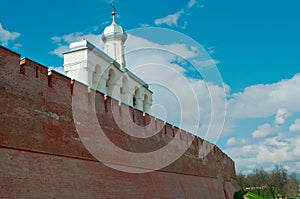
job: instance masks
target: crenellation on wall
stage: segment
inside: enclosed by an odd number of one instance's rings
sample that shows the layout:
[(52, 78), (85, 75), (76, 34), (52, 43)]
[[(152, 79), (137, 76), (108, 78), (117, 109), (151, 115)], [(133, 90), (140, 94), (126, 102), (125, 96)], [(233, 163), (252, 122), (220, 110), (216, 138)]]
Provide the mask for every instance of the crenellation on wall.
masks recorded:
[(1, 70), (4, 69), (6, 69), (2, 66), (9, 64), (14, 64), (12, 65), (17, 66), (16, 62), (17, 63), (18, 63), (20, 59), (20, 57), (21, 55), (15, 52), (10, 50), (11, 49), (5, 48), (6, 47), (0, 45), (0, 62)]

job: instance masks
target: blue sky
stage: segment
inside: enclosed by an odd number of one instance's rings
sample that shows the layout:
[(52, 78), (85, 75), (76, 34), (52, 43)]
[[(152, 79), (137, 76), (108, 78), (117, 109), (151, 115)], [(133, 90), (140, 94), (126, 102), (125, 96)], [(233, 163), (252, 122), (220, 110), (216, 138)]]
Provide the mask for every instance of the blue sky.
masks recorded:
[[(271, 168), (276, 164), (282, 164), (292, 171), (300, 172), (300, 58), (300, 29), (299, 25), (300, 13), (300, 2), (293, 0), (282, 1), (260, 0), (243, 1), (191, 0), (138, 1), (130, 0), (123, 1), (119, 0), (114, 3), (117, 8), (117, 21), (126, 30), (148, 26), (168, 28), (183, 33), (201, 44), (216, 62), (227, 89), (227, 115), (224, 131), (216, 144), (235, 160), (238, 171), (248, 172), (257, 167)], [(111, 21), (109, 1), (99, 0), (82, 1), (76, 0), (71, 2), (54, 0), (48, 3), (35, 0), (22, 1), (13, 0), (2, 2), (0, 16), (0, 43), (5, 46), (44, 65), (58, 67), (63, 65), (63, 59), (57, 55), (71, 42), (84, 36), (97, 40), (104, 28)], [(154, 41), (166, 46), (164, 40)]]

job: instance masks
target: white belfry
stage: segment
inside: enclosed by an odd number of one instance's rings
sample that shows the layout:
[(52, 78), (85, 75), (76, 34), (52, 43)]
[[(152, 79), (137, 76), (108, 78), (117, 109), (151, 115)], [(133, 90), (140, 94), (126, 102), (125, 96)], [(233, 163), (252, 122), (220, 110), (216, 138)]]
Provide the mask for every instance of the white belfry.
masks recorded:
[(103, 50), (99, 49), (88, 41), (84, 39), (83, 40), (71, 43), (69, 51), (64, 53), (64, 70), (67, 74), (71, 78), (86, 85), (90, 89), (96, 90), (108, 96), (144, 112), (149, 112), (152, 105), (152, 92), (149, 88), (148, 84), (127, 69), (124, 56), (124, 44), (127, 38), (127, 34), (122, 27), (116, 24), (114, 18), (115, 14), (113, 11), (112, 16), (112, 24), (106, 27), (103, 32), (102, 37), (104, 44)]
[(127, 34), (126, 33), (120, 25), (116, 24), (115, 19), (115, 12), (112, 12), (112, 23), (104, 29), (104, 31), (102, 35), (102, 39), (104, 43), (104, 52), (121, 65), (122, 69), (126, 68), (126, 64), (124, 56), (124, 48), (125, 48), (124, 44), (127, 38)]

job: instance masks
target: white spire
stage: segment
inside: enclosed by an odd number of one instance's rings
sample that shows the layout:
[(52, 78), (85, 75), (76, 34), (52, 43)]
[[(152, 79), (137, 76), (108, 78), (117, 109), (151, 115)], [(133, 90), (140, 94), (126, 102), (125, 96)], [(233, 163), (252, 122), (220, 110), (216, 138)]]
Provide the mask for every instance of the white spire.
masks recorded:
[(104, 29), (102, 36), (102, 39), (104, 43), (104, 52), (119, 63), (123, 69), (127, 66), (126, 65), (124, 57), (124, 44), (127, 38), (127, 35), (123, 28), (115, 22), (115, 12), (112, 12), (112, 23)]
[(115, 23), (115, 12), (113, 10), (112, 15), (112, 23)]

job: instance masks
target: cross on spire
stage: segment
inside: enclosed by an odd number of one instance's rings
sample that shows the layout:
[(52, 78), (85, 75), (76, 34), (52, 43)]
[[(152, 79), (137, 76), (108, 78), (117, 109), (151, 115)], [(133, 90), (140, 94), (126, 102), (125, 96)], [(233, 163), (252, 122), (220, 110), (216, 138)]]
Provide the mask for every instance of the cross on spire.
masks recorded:
[(115, 13), (116, 9), (116, 7), (114, 5), (114, 0), (112, 0), (110, 5), (112, 9), (112, 12)]

